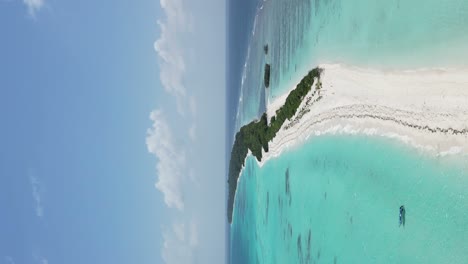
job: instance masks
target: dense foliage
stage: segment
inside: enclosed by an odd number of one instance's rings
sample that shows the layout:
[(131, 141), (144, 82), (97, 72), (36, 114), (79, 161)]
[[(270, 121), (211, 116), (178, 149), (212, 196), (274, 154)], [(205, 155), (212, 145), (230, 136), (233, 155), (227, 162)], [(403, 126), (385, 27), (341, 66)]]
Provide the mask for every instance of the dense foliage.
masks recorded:
[(269, 86), (270, 80), (270, 72), (271, 68), (270, 64), (265, 64), (264, 79), (264, 83), (266, 88), (270, 87)]
[(269, 125), (266, 113), (261, 116), (260, 120), (254, 121), (242, 127), (235, 137), (235, 141), (231, 151), (228, 176), (229, 192), (227, 211), (229, 224), (232, 222), (232, 216), (235, 194), (237, 186), (237, 181), (239, 176), (249, 149), (259, 162), (262, 158), (262, 149), (268, 153), (268, 142), (273, 139), (285, 121), (293, 117), (306, 94), (310, 91), (314, 78), (320, 78), (321, 68), (315, 68), (308, 73), (301, 81), (294, 90), (290, 92), (284, 104), (280, 109), (276, 111), (276, 116), (272, 117)]

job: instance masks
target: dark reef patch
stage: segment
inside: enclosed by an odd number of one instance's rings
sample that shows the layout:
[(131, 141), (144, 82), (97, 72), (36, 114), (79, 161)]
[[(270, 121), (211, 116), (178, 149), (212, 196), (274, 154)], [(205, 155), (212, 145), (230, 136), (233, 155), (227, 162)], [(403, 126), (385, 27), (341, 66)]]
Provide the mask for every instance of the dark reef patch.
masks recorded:
[(267, 192), (266, 201), (266, 207), (265, 220), (266, 224), (268, 224), (268, 220), (269, 208), (269, 192)]
[(311, 231), (309, 228), (307, 239), (307, 253), (306, 262), (309, 263), (310, 263), (311, 255)]
[(289, 206), (291, 206), (292, 200), (291, 192), (290, 181), (290, 171), (289, 166), (286, 170), (285, 175), (285, 192), (287, 199), (288, 197), (288, 202)]
[(297, 250), (299, 263), (304, 263), (303, 257), (302, 244), (301, 235), (299, 235), (297, 239)]

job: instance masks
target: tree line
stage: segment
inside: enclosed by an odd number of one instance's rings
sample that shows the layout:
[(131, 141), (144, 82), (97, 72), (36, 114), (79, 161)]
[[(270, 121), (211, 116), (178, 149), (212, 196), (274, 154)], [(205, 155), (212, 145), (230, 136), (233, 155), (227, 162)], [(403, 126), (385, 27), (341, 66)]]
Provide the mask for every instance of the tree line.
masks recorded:
[(268, 122), (266, 113), (263, 114), (259, 120), (253, 121), (248, 124), (243, 126), (236, 134), (234, 144), (231, 151), (231, 155), (229, 165), (228, 179), (229, 191), (227, 211), (229, 224), (232, 222), (232, 215), (234, 204), (235, 193), (237, 188), (237, 182), (249, 149), (259, 162), (262, 158), (262, 149), (268, 153), (268, 142), (272, 140), (283, 124), (286, 120), (292, 118), (295, 114), (299, 106), (304, 98), (311, 89), (315, 78), (319, 79), (322, 69), (317, 67), (310, 71), (300, 82), (295, 89), (290, 92), (283, 106), (275, 112), (277, 114), (270, 119), (270, 125)]

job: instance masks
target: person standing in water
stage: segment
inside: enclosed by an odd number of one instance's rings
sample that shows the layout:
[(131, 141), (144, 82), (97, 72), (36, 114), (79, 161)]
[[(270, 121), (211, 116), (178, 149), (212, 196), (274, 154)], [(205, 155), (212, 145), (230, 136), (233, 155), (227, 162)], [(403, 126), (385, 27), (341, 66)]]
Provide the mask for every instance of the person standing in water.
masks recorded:
[(404, 227), (405, 223), (405, 209), (403, 205), (401, 205), (399, 209), (399, 223), (400, 227), (402, 224)]

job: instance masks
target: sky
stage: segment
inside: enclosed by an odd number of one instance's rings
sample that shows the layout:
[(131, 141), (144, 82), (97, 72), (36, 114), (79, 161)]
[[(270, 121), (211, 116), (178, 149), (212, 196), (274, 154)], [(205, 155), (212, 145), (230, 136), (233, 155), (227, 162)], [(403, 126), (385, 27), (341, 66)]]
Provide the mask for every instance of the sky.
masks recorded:
[(179, 0), (103, 0), (99, 1), (29, 0), (0, 0), (0, 147), (0, 263), (41, 263), (223, 263), (225, 259), (225, 39), (225, 2), (216, 0), (185, 1)]

